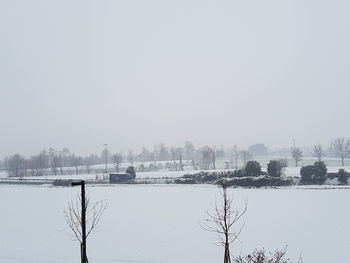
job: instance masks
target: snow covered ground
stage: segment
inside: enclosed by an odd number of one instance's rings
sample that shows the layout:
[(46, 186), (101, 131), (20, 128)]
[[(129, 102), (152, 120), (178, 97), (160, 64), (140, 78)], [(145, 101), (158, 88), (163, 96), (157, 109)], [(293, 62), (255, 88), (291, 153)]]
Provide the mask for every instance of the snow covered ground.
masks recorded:
[(7, 178), (8, 177), (7, 172), (3, 171), (0, 171), (0, 178)]
[[(88, 250), (90, 262), (108, 263), (112, 262), (145, 263), (165, 263), (222, 262), (223, 249), (215, 246), (216, 236), (201, 229), (198, 223), (205, 218), (205, 211), (210, 208), (219, 192), (217, 187), (198, 185), (194, 186), (144, 185), (125, 185), (121, 186), (109, 186), (87, 187), (92, 200), (107, 200), (108, 207), (100, 223), (99, 231), (94, 233), (88, 241)], [(331, 262), (346, 263), (350, 255), (350, 209), (346, 206), (350, 196), (350, 188), (334, 189), (322, 188), (243, 189), (230, 189), (229, 193), (234, 193), (235, 201), (238, 207), (242, 207), (243, 202), (248, 201), (248, 211), (244, 219), (245, 225), (239, 242), (232, 247), (233, 254), (246, 253), (257, 247), (272, 250), (288, 245), (288, 256), (296, 261), (301, 253), (305, 263), (327, 263)], [(70, 240), (62, 212), (67, 203), (79, 192), (79, 188), (69, 188), (38, 186), (4, 186), (0, 187), (0, 262), (13, 263), (71, 263), (79, 262), (79, 247), (77, 243)]]

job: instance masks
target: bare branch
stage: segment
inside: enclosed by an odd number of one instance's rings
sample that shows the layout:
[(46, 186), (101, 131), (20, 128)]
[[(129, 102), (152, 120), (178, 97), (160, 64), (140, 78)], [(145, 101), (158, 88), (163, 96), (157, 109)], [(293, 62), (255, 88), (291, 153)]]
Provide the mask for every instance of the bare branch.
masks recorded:
[[(74, 240), (78, 241), (82, 244), (82, 227), (81, 204), (81, 196), (77, 195), (76, 199), (74, 201), (70, 201), (66, 209), (64, 209), (64, 218), (68, 226), (71, 231), (70, 237)], [(106, 200), (99, 201), (92, 203), (90, 202), (90, 198), (86, 197), (85, 203), (87, 231), (86, 238), (92, 233), (92, 231), (96, 230), (98, 224), (103, 214), (107, 207)]]

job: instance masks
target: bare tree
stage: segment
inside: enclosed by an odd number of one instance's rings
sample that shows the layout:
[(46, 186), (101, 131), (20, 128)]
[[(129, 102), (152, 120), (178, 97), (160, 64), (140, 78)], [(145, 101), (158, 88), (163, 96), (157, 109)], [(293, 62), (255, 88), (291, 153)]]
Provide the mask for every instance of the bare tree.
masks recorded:
[(65, 148), (63, 149), (59, 152), (59, 162), (60, 172), (62, 176), (64, 173), (63, 169), (64, 167), (68, 167), (69, 163), (69, 157), (71, 154), (69, 150), (70, 149)]
[(11, 156), (5, 158), (5, 166), (9, 177), (21, 177), (26, 176), (27, 161), (22, 155), (18, 154), (15, 154)]
[(234, 167), (234, 162), (235, 154), (233, 146), (232, 148), (227, 149), (227, 155), (229, 159), (229, 163), (231, 168), (233, 169)]
[(136, 157), (142, 162), (150, 161), (152, 159), (151, 156), (152, 155), (148, 149), (144, 147), (143, 147), (140, 154)]
[(179, 159), (180, 170), (182, 170), (180, 171), (184, 170), (183, 164), (183, 160), (184, 148), (180, 147), (176, 148), (176, 153)]
[(0, 161), (0, 170), (5, 170), (6, 168), (5, 164), (1, 159)]
[(212, 147), (214, 148), (208, 148), (211, 154), (212, 162), (214, 171), (216, 168), (216, 146)]
[(153, 152), (151, 153), (154, 167), (155, 171), (157, 166), (157, 161), (159, 153), (158, 147), (156, 146), (155, 145)]
[(237, 145), (235, 145), (234, 148), (235, 162), (235, 169), (238, 169), (238, 158)]
[(132, 150), (129, 150), (127, 155), (127, 159), (130, 163), (132, 167), (134, 162), (135, 156)]
[(186, 141), (184, 147), (184, 151), (186, 160), (189, 160), (194, 161), (194, 156), (195, 148), (192, 142), (188, 141)]
[(344, 165), (344, 159), (349, 157), (350, 155), (350, 140), (348, 139), (342, 138), (338, 138), (331, 141), (331, 145), (330, 147), (333, 152), (335, 156), (341, 158), (342, 164), (343, 167)]
[(175, 147), (171, 147), (170, 152), (172, 160), (174, 163), (176, 160), (176, 155), (177, 155)]
[(201, 151), (202, 167), (202, 169), (207, 170), (209, 170), (211, 161), (212, 161), (212, 158), (210, 149), (206, 146), (204, 146)]
[[(67, 207), (64, 211), (64, 217), (69, 229), (71, 230), (71, 236), (70, 234), (71, 239), (80, 243), (81, 248), (83, 243), (82, 222), (81, 201), (82, 199), (80, 195), (77, 195), (77, 197), (74, 201), (70, 201)], [(86, 228), (86, 238), (88, 238), (93, 231), (97, 229), (97, 226), (107, 206), (105, 201), (98, 201), (90, 204), (90, 198), (86, 197), (85, 200), (86, 222), (87, 223)]]
[(171, 156), (171, 155), (168, 150), (168, 149), (164, 143), (160, 143), (154, 147), (156, 148), (154, 149), (157, 149), (157, 160), (162, 161), (170, 160)]
[(317, 144), (313, 146), (313, 154), (312, 152), (313, 157), (319, 158), (318, 159), (318, 161), (321, 161), (323, 156), (324, 156), (324, 153), (323, 148), (321, 144)]
[(247, 209), (247, 202), (242, 211), (237, 210), (233, 205), (233, 198), (227, 195), (227, 185), (224, 180), (220, 185), (222, 189), (222, 203), (220, 204), (215, 203), (213, 210), (213, 212), (207, 212), (207, 218), (201, 226), (204, 230), (218, 234), (219, 238), (219, 242), (218, 244), (224, 247), (224, 263), (231, 263), (230, 244), (237, 240), (242, 230), (243, 226), (242, 224), (237, 231), (234, 228), (245, 213)]
[(120, 164), (123, 160), (123, 155), (120, 153), (116, 153), (112, 155), (112, 159), (115, 166), (117, 172), (119, 172), (119, 166)]
[(303, 154), (302, 156), (302, 152), (300, 148), (293, 147), (291, 151), (291, 155), (295, 162), (295, 166), (297, 167), (299, 162), (301, 161)]
[(250, 152), (246, 150), (243, 150), (239, 152), (239, 154), (244, 164), (245, 167), (248, 161), (251, 157), (251, 156)]
[(82, 157), (77, 156), (74, 154), (72, 154), (69, 158), (69, 160), (70, 166), (75, 168), (75, 174), (79, 174), (79, 166), (82, 166), (84, 163), (84, 161)]
[(84, 164), (86, 168), (87, 173), (89, 174), (91, 173), (91, 169), (92, 165), (94, 165), (97, 159), (97, 156), (96, 156), (92, 154), (91, 155), (84, 158)]
[(49, 150), (49, 162), (51, 170), (51, 172), (55, 175), (59, 174), (58, 173), (58, 169), (60, 166), (61, 159), (59, 154), (55, 149), (51, 148)]
[(239, 153), (237, 151), (237, 147), (235, 144), (235, 146), (230, 148), (227, 150), (227, 154), (229, 158), (229, 162), (232, 169), (238, 169), (238, 163)]
[(27, 161), (27, 167), (30, 171), (32, 176), (42, 176), (46, 174), (46, 171), (49, 166), (49, 156), (45, 149), (39, 153), (39, 154), (31, 156)]

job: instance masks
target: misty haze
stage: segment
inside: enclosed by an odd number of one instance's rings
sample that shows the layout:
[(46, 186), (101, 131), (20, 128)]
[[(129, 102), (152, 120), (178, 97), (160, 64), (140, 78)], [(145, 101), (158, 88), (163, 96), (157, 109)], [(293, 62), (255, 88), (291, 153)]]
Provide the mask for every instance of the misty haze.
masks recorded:
[(350, 2), (340, 0), (274, 1), (199, 0), (159, 1), (89, 1), (4, 1), (0, 2), (0, 122), (0, 263), (71, 263), (116, 262), (159, 263), (213, 262), (234, 263), (347, 263), (350, 256), (350, 210), (346, 208), (346, 201), (350, 196), (350, 124), (348, 120), (350, 89), (350, 16)]

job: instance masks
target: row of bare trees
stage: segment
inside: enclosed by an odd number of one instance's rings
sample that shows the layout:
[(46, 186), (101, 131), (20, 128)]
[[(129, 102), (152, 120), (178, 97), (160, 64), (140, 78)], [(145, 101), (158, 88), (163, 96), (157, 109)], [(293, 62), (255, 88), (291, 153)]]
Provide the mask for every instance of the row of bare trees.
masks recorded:
[[(323, 158), (328, 155), (329, 156), (336, 157), (341, 159), (341, 165), (344, 166), (345, 164), (345, 159), (349, 158), (350, 156), (350, 139), (342, 137), (334, 139), (333, 139), (327, 149), (324, 148), (321, 144), (317, 144), (313, 146), (312, 151), (312, 156), (318, 159), (318, 161), (322, 161)], [(303, 154), (302, 150), (301, 149), (294, 146), (293, 146), (291, 150), (291, 156), (295, 163), (295, 166), (298, 166), (299, 162), (302, 160)]]
[[(225, 162), (225, 169), (236, 169), (240, 166), (245, 166), (248, 161), (253, 159), (253, 154), (267, 154), (267, 148), (262, 144), (256, 144), (249, 147), (248, 150), (238, 150), (236, 146), (230, 148), (211, 146), (204, 146), (196, 149), (192, 143), (188, 141), (181, 147), (168, 147), (162, 143), (156, 145), (152, 151), (144, 147), (136, 155), (131, 149), (125, 154), (122, 152), (110, 153), (106, 147), (100, 155), (95, 154), (91, 154), (85, 157), (78, 156), (66, 148), (59, 150), (52, 149), (44, 150), (39, 153), (28, 158), (20, 154), (16, 154), (6, 157), (3, 162), (3, 166), (7, 171), (9, 176), (19, 177), (29, 175), (33, 176), (52, 175), (60, 175), (85, 172), (85, 173), (100, 172), (94, 165), (107, 163), (114, 164), (115, 171), (119, 172), (121, 163), (128, 162), (132, 165), (136, 162), (151, 162), (153, 166), (148, 169), (155, 170), (159, 167), (159, 161), (170, 161), (177, 165), (165, 165), (172, 168), (170, 169), (183, 170), (185, 165), (190, 165), (195, 169), (203, 169), (205, 170), (217, 168), (217, 160), (220, 159)], [(341, 159), (342, 167), (345, 163), (345, 159), (350, 158), (350, 140), (346, 138), (338, 138), (331, 141), (330, 145), (325, 149), (322, 145), (318, 144), (313, 146), (312, 155), (320, 161), (326, 156), (333, 156)], [(297, 166), (303, 157), (303, 153), (301, 149), (294, 146), (291, 151), (291, 156)], [(138, 170), (143, 171), (147, 170), (144, 166)]]
[[(161, 143), (155, 146), (152, 152), (143, 146), (140, 153), (136, 154), (130, 149), (126, 155), (122, 152), (111, 153), (106, 147), (100, 155), (92, 154), (85, 157), (78, 156), (66, 148), (60, 150), (56, 150), (52, 148), (48, 150), (43, 150), (38, 154), (26, 157), (18, 153), (4, 158), (4, 167), (7, 171), (9, 176), (18, 177), (26, 176), (61, 175), (76, 173), (77, 174), (83, 172), (87, 173), (96, 172), (102, 172), (92, 168), (97, 164), (114, 164), (115, 171), (119, 172), (121, 163), (128, 162), (133, 166), (136, 161), (141, 163), (148, 162), (152, 163), (153, 170), (158, 169), (160, 161), (172, 161), (174, 165), (170, 165), (173, 169), (180, 170), (184, 170), (185, 160), (187, 165), (191, 165), (196, 169), (205, 169), (216, 168), (216, 159), (223, 158), (229, 153), (232, 159), (232, 152), (226, 151), (223, 146), (219, 148), (215, 147), (204, 146), (196, 149), (192, 142), (186, 141), (183, 147), (168, 147)], [(248, 153), (244, 156), (244, 160), (248, 160)], [(233, 168), (233, 162), (231, 162), (231, 168)], [(106, 170), (100, 167), (103, 171)]]
[(12, 177), (21, 177), (29, 175), (32, 176), (41, 176), (51, 174), (55, 175), (59, 174), (63, 175), (69, 173), (74, 173), (78, 174), (84, 166), (87, 173), (91, 172), (91, 167), (95, 164), (98, 157), (95, 155), (91, 155), (86, 157), (82, 157), (78, 156), (71, 152), (66, 148), (60, 151), (55, 150), (51, 148), (48, 151), (44, 150), (37, 155), (33, 155), (27, 158), (20, 154), (16, 154), (9, 156), (4, 159), (4, 164), (9, 176)]

